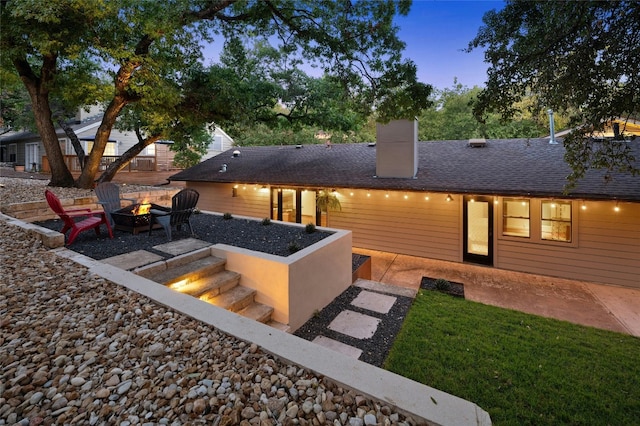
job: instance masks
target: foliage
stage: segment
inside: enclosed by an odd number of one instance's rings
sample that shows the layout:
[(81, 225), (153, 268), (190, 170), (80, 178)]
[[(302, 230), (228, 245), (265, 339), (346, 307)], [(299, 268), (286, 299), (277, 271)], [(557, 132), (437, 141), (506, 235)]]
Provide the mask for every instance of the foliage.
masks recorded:
[(578, 325), (481, 304), (435, 292), (420, 291), (385, 362), (385, 368), (403, 376), (471, 401), (488, 411), (494, 424), (635, 424), (640, 414), (640, 367), (637, 362), (640, 340), (635, 337)]
[(264, 218), (263, 219), (261, 223), (264, 226), (272, 225), (270, 224), (272, 223), (270, 218), (266, 217)]
[[(435, 91), (431, 98), (434, 105), (424, 111), (419, 117), (419, 140), (459, 140), (475, 138), (517, 138), (540, 137), (549, 133), (547, 114), (542, 115), (532, 113), (528, 107), (534, 103), (530, 97), (525, 98), (521, 103), (523, 111), (508, 120), (503, 120), (495, 113), (487, 114), (483, 122), (476, 120), (473, 113), (473, 103), (482, 89), (478, 87), (469, 88), (459, 83), (454, 79), (453, 87)], [(566, 123), (561, 115), (555, 117), (557, 123), (556, 129), (561, 130)]]
[(316, 228), (315, 224), (311, 223), (309, 223), (305, 225), (305, 231), (307, 234), (311, 234), (315, 232), (316, 232)]
[[(409, 13), (410, 0), (397, 1), (321, 2), (310, 0), (283, 1), (203, 2), (196, 0), (180, 0), (172, 2), (144, 2), (128, 0), (101, 2), (50, 0), (34, 9), (32, 0), (13, 0), (0, 3), (3, 23), (1, 70), (19, 76), (29, 94), (36, 127), (43, 141), (52, 171), (51, 185), (92, 187), (110, 133), (123, 113), (128, 115), (121, 125), (136, 131), (139, 142), (100, 178), (107, 180), (147, 145), (161, 139), (173, 139), (181, 161), (188, 165), (202, 149), (205, 125), (227, 121), (276, 123), (279, 127), (281, 117), (292, 126), (318, 124), (341, 131), (350, 130), (361, 121), (365, 111), (378, 110), (381, 120), (415, 115), (428, 104), (430, 86), (417, 82), (415, 64), (402, 58), (404, 43), (398, 39), (394, 16)], [(101, 104), (105, 106), (104, 116), (79, 178), (75, 183), (66, 165), (56, 137), (50, 104), (56, 98), (69, 111), (85, 105)], [(201, 65), (202, 43), (226, 39), (229, 47), (225, 62), (205, 69)], [(256, 40), (258, 58), (269, 58), (263, 63), (254, 59), (244, 47), (248, 40)], [(322, 69), (322, 78), (312, 78), (300, 71), (302, 64)], [(245, 41), (238, 34), (247, 34)]]
[(519, 111), (517, 102), (525, 97), (534, 95), (536, 111), (554, 110), (570, 116), (569, 126), (575, 129), (563, 142), (566, 149), (565, 159), (573, 171), (569, 178), (569, 188), (591, 168), (607, 170), (607, 177), (616, 172), (639, 174), (640, 170), (633, 167), (633, 159), (628, 146), (611, 140), (595, 141), (591, 136), (614, 118), (628, 119), (640, 116), (640, 3), (634, 0), (625, 1), (543, 2), (509, 1), (503, 9), (486, 13), (483, 19), (484, 25), (467, 49), (485, 48), (485, 58), (490, 65), (486, 87), (478, 96), (474, 109), (475, 115), (482, 120), (487, 113), (496, 112), (507, 119)]
[(291, 241), (288, 246), (288, 249), (290, 253), (294, 253), (301, 250), (302, 248), (299, 243), (295, 241)]
[(441, 278), (437, 278), (439, 279), (436, 279), (434, 284), (436, 289), (440, 291), (447, 291), (451, 288), (451, 284), (448, 280)]
[(341, 211), (341, 205), (339, 200), (337, 196), (334, 192), (327, 189), (320, 190), (316, 198), (316, 206), (319, 211), (323, 212), (327, 212), (330, 210), (334, 210)]
[(233, 217), (231, 213), (227, 212), (223, 214), (223, 218), (224, 220), (228, 220), (233, 219)]

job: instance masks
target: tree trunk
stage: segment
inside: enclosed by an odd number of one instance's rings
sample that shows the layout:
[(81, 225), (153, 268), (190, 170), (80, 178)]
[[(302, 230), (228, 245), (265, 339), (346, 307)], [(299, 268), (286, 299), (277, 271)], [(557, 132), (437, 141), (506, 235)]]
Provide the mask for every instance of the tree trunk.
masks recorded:
[(72, 128), (62, 119), (58, 120), (58, 125), (62, 128), (69, 139), (70, 139), (78, 158), (80, 165), (81, 169), (85, 168), (84, 167), (85, 159), (85, 152), (77, 136)]
[(105, 112), (101, 123), (97, 130), (92, 149), (86, 159), (85, 166), (77, 182), (78, 187), (88, 189), (92, 189), (95, 185), (94, 181), (100, 165), (110, 134), (119, 114), (127, 103), (124, 97), (116, 95), (107, 108)]
[(146, 147), (159, 140), (161, 136), (156, 136), (145, 139), (139, 142), (128, 150), (115, 161), (109, 165), (102, 175), (98, 178), (97, 183), (108, 182), (112, 180), (118, 171), (122, 170), (126, 165)]
[(26, 58), (16, 59), (13, 62), (29, 94), (36, 125), (46, 152), (52, 175), (49, 186), (68, 187), (74, 186), (74, 179), (64, 160), (64, 156), (59, 143), (52, 117), (49, 101), (49, 87), (55, 73), (57, 57), (54, 55), (44, 56), (39, 77), (34, 73)]

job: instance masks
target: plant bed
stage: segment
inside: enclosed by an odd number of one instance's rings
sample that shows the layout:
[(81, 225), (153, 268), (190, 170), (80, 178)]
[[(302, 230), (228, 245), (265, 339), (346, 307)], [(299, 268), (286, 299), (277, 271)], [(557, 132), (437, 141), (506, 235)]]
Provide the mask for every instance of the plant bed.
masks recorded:
[(352, 256), (352, 273), (353, 271), (352, 282), (354, 282), (360, 278), (370, 280), (371, 278), (371, 257), (369, 256), (357, 254), (353, 253)]
[(464, 298), (464, 288), (463, 284), (442, 279), (436, 279), (428, 277), (423, 277), (421, 281), (420, 289), (437, 291), (457, 297)]

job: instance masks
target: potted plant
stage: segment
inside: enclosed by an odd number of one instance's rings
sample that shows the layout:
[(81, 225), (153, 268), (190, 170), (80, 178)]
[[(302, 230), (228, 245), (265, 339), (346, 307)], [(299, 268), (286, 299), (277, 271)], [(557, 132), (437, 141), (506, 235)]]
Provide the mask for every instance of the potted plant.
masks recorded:
[(328, 210), (336, 210), (341, 211), (341, 205), (339, 200), (334, 191), (330, 191), (325, 189), (319, 192), (316, 198), (316, 205), (317, 209), (321, 212), (328, 212)]

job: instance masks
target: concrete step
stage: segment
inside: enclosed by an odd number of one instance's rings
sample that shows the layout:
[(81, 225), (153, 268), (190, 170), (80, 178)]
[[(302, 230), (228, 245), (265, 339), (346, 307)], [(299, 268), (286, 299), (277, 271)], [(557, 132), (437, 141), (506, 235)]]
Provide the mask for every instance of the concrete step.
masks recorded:
[(189, 295), (199, 298), (204, 295), (208, 297), (212, 297), (229, 290), (236, 286), (239, 282), (241, 277), (238, 273), (231, 271), (224, 270), (213, 274), (195, 281), (188, 282), (180, 281), (169, 284), (168, 287)]
[(286, 324), (284, 324), (274, 320), (270, 320), (265, 324), (282, 331), (288, 333), (290, 333), (290, 327)]
[(264, 323), (268, 323), (271, 319), (272, 314), (274, 309), (272, 307), (259, 303), (255, 302), (237, 312), (238, 314), (253, 320)]
[(228, 291), (212, 297), (208, 297), (205, 295), (201, 296), (200, 299), (233, 312), (237, 312), (253, 303), (256, 292), (256, 290), (241, 286), (236, 286)]
[(226, 260), (210, 256), (174, 267), (148, 277), (154, 281), (168, 286), (183, 280), (183, 284), (194, 282), (224, 270)]

